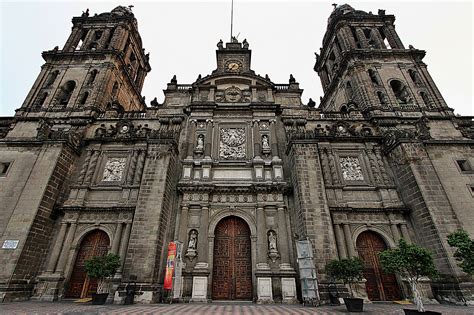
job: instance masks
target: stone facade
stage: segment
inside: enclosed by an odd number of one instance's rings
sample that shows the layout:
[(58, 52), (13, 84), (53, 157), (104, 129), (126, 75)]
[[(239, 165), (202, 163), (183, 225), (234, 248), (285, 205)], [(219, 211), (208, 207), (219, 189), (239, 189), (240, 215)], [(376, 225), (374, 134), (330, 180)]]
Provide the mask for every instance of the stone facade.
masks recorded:
[[(288, 84), (278, 84), (253, 72), (248, 41), (218, 42), (216, 70), (190, 84), (179, 84), (175, 76), (168, 84), (163, 105), (154, 100), (148, 108), (140, 93), (146, 75), (151, 69), (141, 43), (136, 20), (131, 10), (120, 6), (108, 13), (73, 18), (73, 30), (63, 49), (56, 48), (42, 53), (46, 62), (25, 101), (13, 117), (0, 120), (1, 197), (0, 216), (1, 253), (0, 292), (1, 301), (30, 299), (51, 300), (88, 295), (92, 286), (81, 270), (81, 261), (97, 252), (94, 244), (85, 242), (94, 235), (108, 243), (107, 251), (120, 255), (122, 263), (113, 281), (112, 301), (121, 303), (127, 283), (137, 283), (137, 303), (156, 303), (167, 296), (163, 286), (168, 241), (183, 243), (179, 286), (174, 297), (182, 301), (208, 301), (218, 298), (249, 299), (259, 303), (292, 303), (301, 301), (307, 289), (299, 286), (306, 278), (297, 259), (296, 240), (309, 240), (313, 257), (307, 270), (315, 270), (317, 298), (327, 301), (329, 282), (323, 268), (332, 259), (376, 254), (370, 242), (380, 240), (386, 249), (395, 246), (400, 237), (431, 249), (442, 279), (425, 284), (424, 296), (450, 302), (472, 300), (472, 282), (458, 267), (445, 237), (461, 227), (474, 236), (472, 213), (474, 209), (474, 125), (471, 117), (455, 116), (437, 89), (422, 60), (426, 52), (410, 47), (405, 49), (393, 26), (394, 17), (381, 10), (376, 16), (345, 5), (336, 7), (328, 21), (328, 28), (314, 68), (320, 77), (325, 93), (317, 109), (313, 101), (303, 105), (299, 83), (291, 76)], [(397, 276), (393, 288), (383, 287), (378, 269), (359, 285), (369, 300), (390, 299), (389, 289), (399, 291), (399, 298), (411, 295), (404, 280)], [(223, 282), (222, 294), (212, 286), (217, 281)]]

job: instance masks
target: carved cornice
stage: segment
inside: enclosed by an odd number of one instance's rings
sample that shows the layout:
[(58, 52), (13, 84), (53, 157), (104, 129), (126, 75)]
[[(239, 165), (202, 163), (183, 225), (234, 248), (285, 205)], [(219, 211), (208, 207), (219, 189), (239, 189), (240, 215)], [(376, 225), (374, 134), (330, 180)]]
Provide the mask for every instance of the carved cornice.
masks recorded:
[(282, 182), (274, 184), (267, 184), (253, 183), (246, 186), (223, 186), (220, 184), (209, 184), (198, 182), (191, 183), (183, 182), (179, 182), (178, 185), (177, 190), (183, 193), (186, 192), (218, 193), (252, 193), (275, 192), (279, 192), (287, 194), (292, 191), (292, 186), (285, 182)]

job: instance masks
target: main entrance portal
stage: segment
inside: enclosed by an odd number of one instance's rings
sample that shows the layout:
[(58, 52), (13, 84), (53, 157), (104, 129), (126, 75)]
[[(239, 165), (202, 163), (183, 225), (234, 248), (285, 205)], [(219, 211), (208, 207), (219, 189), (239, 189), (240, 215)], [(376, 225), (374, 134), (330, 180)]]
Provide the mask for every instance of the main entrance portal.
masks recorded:
[(378, 255), (379, 253), (387, 248), (384, 241), (375, 233), (367, 230), (359, 235), (356, 243), (358, 252), (364, 263), (364, 277), (367, 281), (366, 284), (366, 288), (369, 300), (373, 301), (388, 300), (400, 300), (400, 293), (396, 278), (394, 274), (388, 274), (383, 272), (380, 263)]
[(213, 262), (213, 270), (212, 299), (217, 300), (252, 300), (252, 281), (251, 252), (250, 229), (245, 221), (235, 216), (231, 216), (223, 219), (219, 222), (215, 229), (215, 234)]
[(90, 296), (97, 289), (97, 281), (88, 277), (85, 270), (85, 261), (96, 256), (102, 256), (107, 253), (109, 244), (109, 238), (107, 234), (100, 230), (96, 230), (86, 235), (81, 244), (77, 256), (72, 274), (69, 282), (69, 286), (65, 297), (74, 298), (82, 298)]

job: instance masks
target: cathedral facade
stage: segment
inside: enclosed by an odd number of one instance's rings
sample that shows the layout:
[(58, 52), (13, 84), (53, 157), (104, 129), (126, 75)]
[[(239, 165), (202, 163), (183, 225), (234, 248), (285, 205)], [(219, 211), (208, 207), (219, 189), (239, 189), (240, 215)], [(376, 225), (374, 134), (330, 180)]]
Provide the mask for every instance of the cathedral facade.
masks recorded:
[(395, 17), (381, 10), (375, 15), (342, 4), (333, 10), (314, 69), (320, 77), (325, 93), (317, 107), (314, 101), (302, 104), (300, 84), (291, 76), (288, 83), (281, 84), (256, 74), (251, 67), (251, 52), (247, 40), (216, 44), (217, 69), (189, 84), (180, 84), (174, 76), (166, 87), (163, 105), (154, 100), (148, 107), (140, 93), (150, 67), (132, 11), (120, 6), (110, 12), (74, 17), (72, 31), (63, 48), (42, 52), (45, 63), (24, 102), (14, 116), (0, 119), (0, 266), (0, 300), (52, 300), (87, 297), (97, 284), (85, 274), (84, 260), (111, 252), (119, 255), (122, 263), (113, 281), (112, 302), (123, 302), (126, 284), (136, 283), (138, 303), (157, 303), (169, 294), (163, 287), (169, 241), (180, 243), (173, 297), (182, 301), (249, 300), (261, 303), (295, 303), (310, 295), (327, 301), (330, 281), (323, 270), (329, 260), (359, 256), (365, 263), (364, 280), (359, 285), (362, 293), (368, 300), (397, 300), (411, 296), (405, 278), (382, 272), (377, 253), (396, 246), (400, 237), (432, 250), (441, 279), (423, 282), (423, 295), (444, 302), (473, 300), (474, 285), (458, 266), (446, 238), (449, 233), (462, 228), (474, 237), (474, 124), (471, 117), (456, 116), (444, 100), (422, 60), (426, 52), (410, 46), (406, 48), (394, 28)]

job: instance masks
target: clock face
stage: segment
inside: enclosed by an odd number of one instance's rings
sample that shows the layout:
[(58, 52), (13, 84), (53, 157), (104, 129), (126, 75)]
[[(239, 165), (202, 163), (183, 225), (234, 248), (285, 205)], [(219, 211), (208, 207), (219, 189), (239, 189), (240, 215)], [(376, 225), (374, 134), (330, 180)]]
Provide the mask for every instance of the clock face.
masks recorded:
[(230, 61), (226, 63), (226, 70), (230, 72), (239, 72), (241, 68), (241, 63), (238, 61)]

